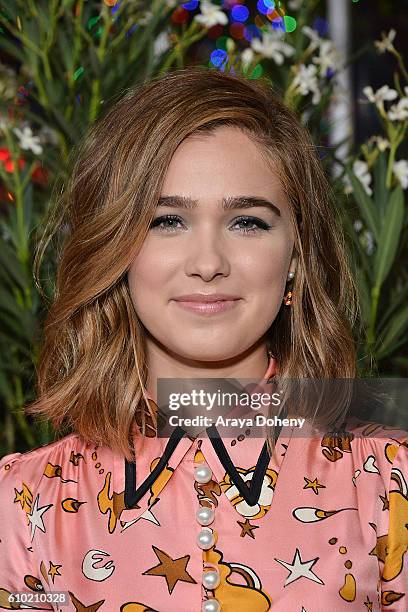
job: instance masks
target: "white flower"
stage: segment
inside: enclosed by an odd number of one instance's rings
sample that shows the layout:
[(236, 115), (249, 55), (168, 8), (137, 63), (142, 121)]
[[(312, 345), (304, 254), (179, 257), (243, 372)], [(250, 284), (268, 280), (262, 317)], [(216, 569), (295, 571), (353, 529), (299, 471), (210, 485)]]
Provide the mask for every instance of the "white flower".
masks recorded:
[(350, 194), (354, 191), (353, 190), (349, 176), (346, 173), (343, 177), (344, 189), (344, 193), (346, 194)]
[(312, 61), (316, 64), (320, 65), (320, 72), (322, 76), (325, 76), (328, 70), (331, 69), (335, 71), (340, 68), (342, 57), (335, 47), (331, 40), (322, 40), (320, 45), (319, 52), (319, 57), (314, 57)]
[(5, 130), (10, 128), (11, 124), (11, 122), (7, 116), (2, 114), (0, 114), (0, 132), (5, 131)]
[(361, 160), (355, 160), (353, 164), (353, 171), (356, 176), (362, 184), (366, 192), (370, 197), (372, 194), (372, 190), (369, 186), (372, 180), (372, 178), (368, 170), (368, 166), (366, 162)]
[(243, 67), (246, 67), (250, 65), (254, 58), (254, 52), (252, 48), (248, 47), (241, 53), (241, 60)]
[(363, 88), (363, 93), (365, 94), (369, 101), (375, 103), (377, 107), (381, 107), (384, 101), (394, 100), (398, 95), (397, 91), (393, 89), (390, 89), (388, 85), (384, 85), (379, 89), (375, 93), (370, 85)]
[(310, 46), (312, 51), (316, 49), (320, 46), (323, 41), (318, 32), (318, 31), (313, 29), (308, 26), (303, 26), (302, 28), (302, 32), (308, 36), (311, 40)]
[(321, 94), (318, 83), (317, 76), (317, 67), (312, 64), (305, 66), (304, 64), (300, 64), (297, 69), (297, 73), (293, 81), (293, 85), (297, 87), (300, 94), (305, 95), (310, 94), (308, 93), (313, 92), (313, 96), (312, 101), (313, 104), (318, 104), (321, 98)]
[(403, 189), (408, 189), (408, 160), (399, 160), (398, 162), (394, 162), (393, 166), (393, 170), (395, 175), (397, 179), (400, 183)]
[(200, 4), (200, 8), (201, 14), (194, 17), (194, 20), (208, 28), (210, 28), (218, 24), (222, 25), (226, 25), (228, 22), (228, 18), (226, 14), (217, 6), (213, 5), (209, 0), (202, 0)]
[(367, 254), (370, 255), (373, 253), (375, 244), (374, 242), (374, 238), (373, 234), (370, 230), (366, 230), (361, 234), (360, 239), (361, 244), (366, 248), (365, 249)]
[(396, 35), (396, 31), (392, 28), (386, 36), (383, 31), (381, 35), (383, 40), (379, 41), (375, 41), (374, 43), (380, 53), (384, 53), (386, 51), (391, 51), (395, 49), (392, 43)]
[(12, 69), (0, 61), (0, 99), (5, 100), (12, 100), (17, 94), (18, 89), (18, 85), (16, 77), (16, 72)]
[(153, 53), (156, 58), (161, 55), (171, 47), (170, 37), (168, 31), (164, 30), (155, 38), (154, 44), (154, 48)]
[(43, 150), (40, 144), (40, 139), (38, 136), (34, 136), (30, 127), (26, 126), (21, 130), (18, 128), (13, 128), (14, 133), (16, 134), (19, 140), (19, 146), (24, 150), (31, 150), (35, 154), (41, 154)]
[(288, 3), (288, 7), (292, 10), (299, 10), (301, 7), (303, 0), (289, 0)]
[(408, 118), (408, 86), (405, 86), (404, 89), (406, 96), (400, 99), (396, 105), (391, 106), (388, 112), (388, 118), (392, 121), (403, 121)]
[(226, 41), (226, 49), (228, 53), (233, 53), (236, 47), (235, 41), (232, 38), (228, 37)]
[(58, 135), (57, 131), (45, 125), (40, 130), (40, 136), (41, 142), (47, 142), (53, 145), (58, 145), (59, 142)]
[(254, 37), (251, 42), (251, 46), (253, 50), (268, 58), (273, 59), (276, 64), (282, 65), (284, 58), (292, 56), (295, 52), (294, 47), (284, 42), (281, 38), (286, 34), (281, 30), (272, 30), (274, 31), (266, 32), (262, 31), (262, 40)]
[(377, 144), (378, 149), (382, 152), (383, 152), (388, 148), (390, 148), (390, 142), (386, 139), (380, 136), (374, 136), (374, 142), (378, 143)]
[(356, 232), (358, 232), (362, 230), (363, 224), (361, 220), (359, 219), (357, 219), (354, 223), (354, 228)]
[(146, 25), (150, 21), (153, 16), (153, 12), (149, 10), (148, 10), (138, 19), (138, 23), (141, 25)]

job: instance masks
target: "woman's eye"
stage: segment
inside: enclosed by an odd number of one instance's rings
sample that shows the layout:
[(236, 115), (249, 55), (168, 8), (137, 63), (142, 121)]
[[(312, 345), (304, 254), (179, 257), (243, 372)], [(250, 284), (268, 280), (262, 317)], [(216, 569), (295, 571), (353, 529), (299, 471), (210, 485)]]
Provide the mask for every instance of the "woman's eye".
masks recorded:
[(179, 228), (175, 227), (177, 222), (181, 221), (180, 217), (173, 215), (166, 215), (157, 218), (153, 220), (150, 226), (150, 229), (158, 227), (162, 232), (162, 230), (167, 231), (174, 231)]
[(264, 221), (258, 218), (245, 216), (240, 218), (235, 221), (235, 225), (237, 223), (242, 224), (242, 223), (256, 226), (255, 228), (246, 226), (244, 226), (243, 231), (245, 233), (252, 233), (256, 232), (260, 230), (268, 230), (272, 227)]

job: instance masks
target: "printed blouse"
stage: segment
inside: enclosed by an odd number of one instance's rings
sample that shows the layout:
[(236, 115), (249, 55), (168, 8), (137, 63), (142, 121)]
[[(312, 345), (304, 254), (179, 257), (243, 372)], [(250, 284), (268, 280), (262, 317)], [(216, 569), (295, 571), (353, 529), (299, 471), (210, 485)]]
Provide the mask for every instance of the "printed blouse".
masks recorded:
[(146, 436), (142, 453), (139, 449), (140, 430), (134, 426), (135, 462), (129, 462), (108, 447), (91, 444), (75, 433), (25, 453), (12, 453), (0, 459), (0, 610), (23, 609), (92, 612), (265, 612), (390, 611), (408, 611), (408, 431), (350, 417), (342, 430), (318, 436), (300, 435), (292, 424), (281, 426), (272, 458), (262, 437), (251, 437), (250, 427), (235, 438), (222, 438), (213, 426), (194, 438), (177, 425), (169, 437)]

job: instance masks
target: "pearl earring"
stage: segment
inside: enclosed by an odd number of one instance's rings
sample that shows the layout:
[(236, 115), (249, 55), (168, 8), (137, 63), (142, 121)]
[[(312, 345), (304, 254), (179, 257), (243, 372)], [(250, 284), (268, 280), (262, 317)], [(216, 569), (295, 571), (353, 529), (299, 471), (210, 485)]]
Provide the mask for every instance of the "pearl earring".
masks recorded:
[(291, 272), (288, 273), (288, 281), (293, 279), (295, 275), (295, 273), (291, 271)]

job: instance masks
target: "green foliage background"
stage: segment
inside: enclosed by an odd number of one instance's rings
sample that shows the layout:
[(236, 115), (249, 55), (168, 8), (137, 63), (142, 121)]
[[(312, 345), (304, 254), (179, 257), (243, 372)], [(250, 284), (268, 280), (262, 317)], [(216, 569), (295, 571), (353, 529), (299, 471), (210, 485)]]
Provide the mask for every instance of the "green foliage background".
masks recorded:
[[(183, 21), (180, 3), (162, 0), (148, 2), (124, 0), (114, 8), (99, 0), (1, 0), (0, 5), (0, 49), (20, 68), (16, 71), (2, 66), (0, 73), (1, 102), (0, 159), (0, 387), (0, 455), (32, 448), (53, 439), (51, 428), (34, 422), (24, 416), (23, 406), (35, 398), (35, 370), (41, 338), (42, 322), (48, 306), (34, 283), (32, 266), (35, 248), (44, 229), (44, 220), (54, 194), (60, 191), (65, 181), (70, 152), (105, 104), (126, 88), (169, 70), (191, 63), (193, 45), (210, 37), (211, 29), (193, 19)], [(334, 164), (342, 169), (333, 179), (359, 289), (362, 312), (363, 333), (357, 337), (360, 376), (406, 377), (408, 371), (407, 344), (408, 313), (407, 252), (407, 199), (405, 191), (393, 172), (393, 165), (404, 145), (408, 119), (391, 123), (382, 105), (377, 108), (389, 146), (384, 148), (372, 137), (343, 162), (337, 155), (339, 146), (327, 148), (321, 161), (332, 178)], [(315, 52), (303, 30), (322, 9), (322, 2), (312, 0), (289, 12), (297, 21), (296, 30), (285, 33), (285, 41), (293, 46), (295, 53), (280, 64), (272, 58), (255, 53), (251, 61), (244, 61), (246, 41), (237, 43), (227, 34), (217, 40), (218, 47), (227, 51), (228, 59), (221, 69), (241, 72), (251, 79), (266, 75), (307, 125), (318, 147), (322, 147), (329, 130), (327, 111), (336, 78), (320, 79), (321, 98), (318, 104), (311, 103), (311, 95), (302, 93), (296, 83), (299, 66), (311, 60)], [(44, 258), (42, 280), (48, 302), (52, 300), (55, 269), (55, 254), (51, 247)], [(401, 98), (408, 83), (407, 74), (402, 57), (394, 47), (391, 51), (395, 58), (395, 87)], [(369, 195), (352, 168), (357, 159), (364, 159), (373, 177), (373, 193)], [(41, 134), (41, 153), (35, 153), (14, 130), (29, 126), (34, 134)], [(158, 52), (157, 39), (164, 32), (169, 46)], [(206, 55), (200, 62), (215, 69)], [(344, 189), (346, 175), (350, 188), (347, 196)], [(286, 13), (282, 1), (280, 15)], [(264, 29), (272, 29), (266, 19)], [(370, 240), (375, 249), (367, 249)]]

